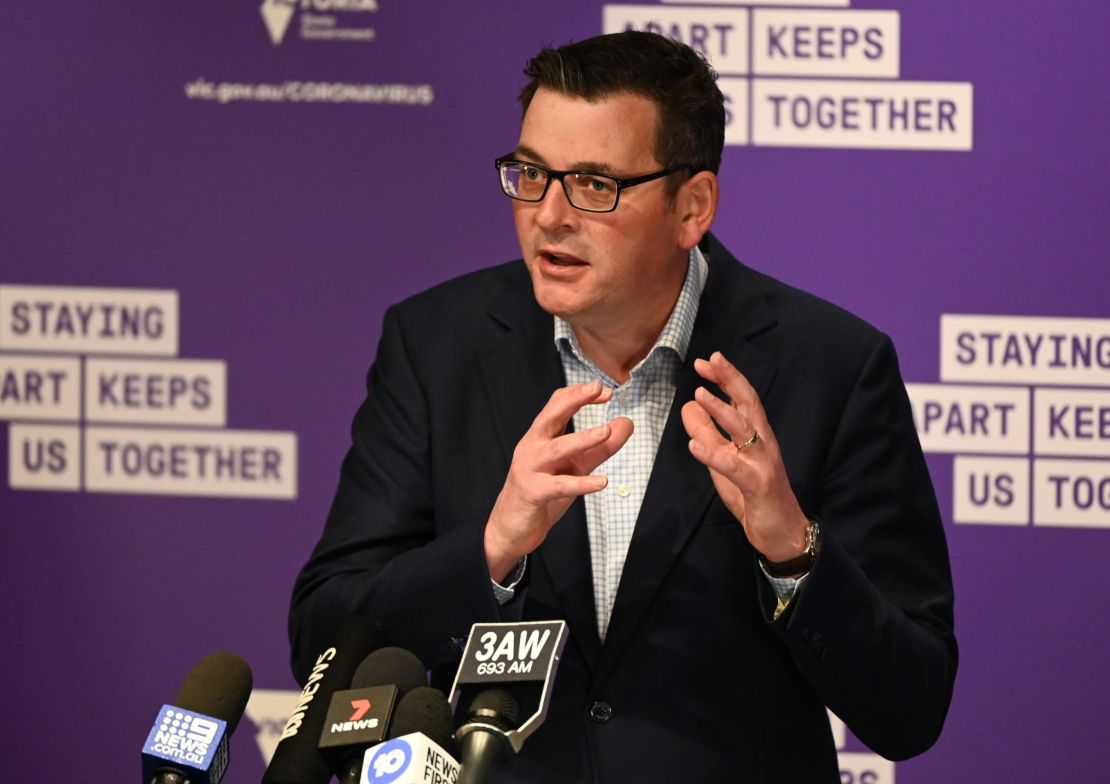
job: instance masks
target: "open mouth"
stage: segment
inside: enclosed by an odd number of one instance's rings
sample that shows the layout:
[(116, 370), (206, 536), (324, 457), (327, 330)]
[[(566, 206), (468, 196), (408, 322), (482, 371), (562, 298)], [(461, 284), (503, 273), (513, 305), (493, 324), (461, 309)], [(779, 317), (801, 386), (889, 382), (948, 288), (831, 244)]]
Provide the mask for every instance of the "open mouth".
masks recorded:
[(585, 266), (587, 263), (571, 255), (546, 252), (541, 252), (541, 257), (546, 261), (554, 265), (562, 267)]

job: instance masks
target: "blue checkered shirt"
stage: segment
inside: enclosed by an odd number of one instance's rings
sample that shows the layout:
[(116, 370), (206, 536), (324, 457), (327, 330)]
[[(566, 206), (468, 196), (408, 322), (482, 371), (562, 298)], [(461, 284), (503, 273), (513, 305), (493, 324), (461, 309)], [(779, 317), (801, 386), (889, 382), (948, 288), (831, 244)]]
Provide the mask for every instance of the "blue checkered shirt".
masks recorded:
[[(606, 489), (584, 496), (595, 600), (596, 618), (600, 639), (604, 640), (626, 556), (676, 390), (675, 379), (685, 360), (701, 295), (708, 275), (708, 264), (697, 246), (691, 250), (686, 278), (670, 316), (650, 352), (631, 370), (629, 380), (620, 385), (600, 369), (582, 350), (569, 322), (554, 316), (554, 339), (561, 358), (567, 385), (582, 384), (597, 380), (614, 391), (608, 404), (584, 406), (573, 417), (574, 431), (583, 432), (620, 416), (631, 418), (635, 430), (626, 445), (593, 472), (609, 477)], [(501, 603), (510, 601), (526, 567), (523, 560), (507, 579), (508, 587), (494, 583), (494, 592)], [(767, 575), (781, 601), (789, 601), (802, 580), (772, 578)]]
[(630, 372), (630, 378), (623, 384), (618, 384), (600, 369), (582, 350), (570, 324), (556, 316), (554, 334), (568, 385), (587, 383), (595, 379), (614, 391), (608, 404), (582, 407), (572, 418), (575, 431), (582, 432), (621, 416), (629, 417), (635, 426), (632, 435), (622, 449), (596, 469), (595, 473), (607, 476), (609, 481), (604, 490), (584, 496), (594, 587), (596, 617), (600, 638), (604, 640), (623, 567), (662, 435), (676, 391), (675, 378), (685, 359), (700, 299), (708, 273), (708, 264), (696, 246), (691, 252), (686, 278), (670, 316), (651, 350)]

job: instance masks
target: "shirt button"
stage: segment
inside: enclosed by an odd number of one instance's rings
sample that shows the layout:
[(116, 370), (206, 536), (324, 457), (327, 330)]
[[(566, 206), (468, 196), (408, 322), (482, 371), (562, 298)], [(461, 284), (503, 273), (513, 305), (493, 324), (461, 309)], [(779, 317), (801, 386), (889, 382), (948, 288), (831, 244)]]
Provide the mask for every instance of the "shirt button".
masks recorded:
[(617, 487), (617, 492), (619, 496), (623, 498), (628, 496), (631, 492), (631, 487), (627, 484), (622, 484)]
[(618, 397), (619, 402), (623, 405), (627, 405), (629, 400), (629, 396), (627, 392), (621, 392)]
[(589, 712), (590, 717), (595, 721), (599, 723), (606, 723), (611, 719), (613, 711), (610, 705), (604, 701), (595, 701), (591, 706)]

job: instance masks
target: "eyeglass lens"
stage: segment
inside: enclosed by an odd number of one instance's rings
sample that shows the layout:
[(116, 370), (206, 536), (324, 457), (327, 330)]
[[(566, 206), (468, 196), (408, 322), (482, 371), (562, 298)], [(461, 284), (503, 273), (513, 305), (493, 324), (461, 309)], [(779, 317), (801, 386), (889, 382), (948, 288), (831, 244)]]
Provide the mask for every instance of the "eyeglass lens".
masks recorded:
[[(613, 208), (616, 202), (618, 190), (617, 182), (612, 178), (602, 175), (583, 173), (567, 173), (563, 177), (564, 190), (572, 205), (581, 209), (593, 211), (607, 211)], [(501, 164), (501, 176), (504, 190), (509, 196), (526, 201), (538, 201), (544, 197), (549, 179), (549, 174), (544, 168), (516, 163)]]

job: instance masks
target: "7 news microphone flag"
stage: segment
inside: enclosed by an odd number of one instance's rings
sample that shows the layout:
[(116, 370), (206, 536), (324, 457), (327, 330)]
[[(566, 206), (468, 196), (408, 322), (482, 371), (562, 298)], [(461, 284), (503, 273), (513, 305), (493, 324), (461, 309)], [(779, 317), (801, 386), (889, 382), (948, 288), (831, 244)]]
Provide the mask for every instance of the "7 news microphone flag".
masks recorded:
[(360, 665), (350, 683), (351, 688), (333, 693), (319, 739), (320, 753), (341, 784), (357, 784), (361, 773), (364, 751), (386, 738), (399, 700), (411, 690), (426, 686), (426, 668), (414, 654), (401, 648), (389, 647), (373, 651)]
[(272, 759), (263, 776), (262, 784), (326, 784), (332, 779), (332, 772), (320, 753), (318, 743), (332, 696), (336, 691), (347, 689), (358, 666), (370, 653), (386, 644), (386, 638), (376, 622), (363, 615), (350, 615), (338, 626), (329, 645), (318, 656), (314, 668), (284, 729)]

